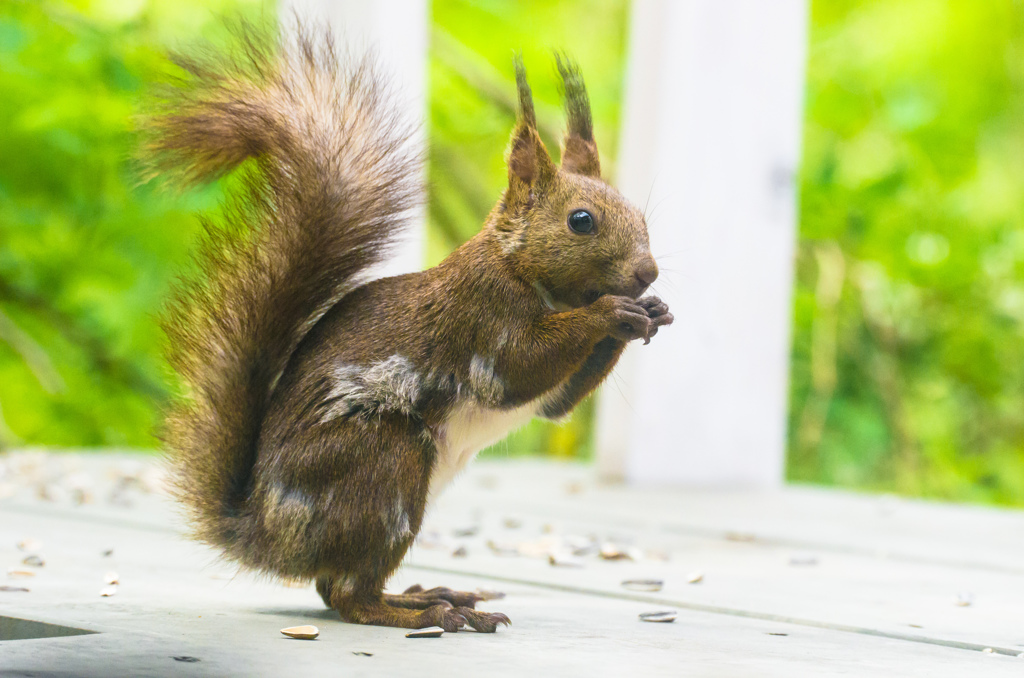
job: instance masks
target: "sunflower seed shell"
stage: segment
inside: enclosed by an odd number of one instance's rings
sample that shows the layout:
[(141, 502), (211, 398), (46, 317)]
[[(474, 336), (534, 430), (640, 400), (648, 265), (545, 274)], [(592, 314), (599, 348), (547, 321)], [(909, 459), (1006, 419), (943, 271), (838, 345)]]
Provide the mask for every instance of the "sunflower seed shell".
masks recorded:
[(280, 632), (286, 636), (296, 639), (308, 640), (312, 640), (317, 638), (319, 634), (319, 630), (316, 626), (308, 625), (300, 626), (284, 628)]
[(625, 580), (620, 584), (625, 588), (629, 590), (645, 592), (655, 592), (660, 591), (663, 587), (664, 582), (661, 580)]

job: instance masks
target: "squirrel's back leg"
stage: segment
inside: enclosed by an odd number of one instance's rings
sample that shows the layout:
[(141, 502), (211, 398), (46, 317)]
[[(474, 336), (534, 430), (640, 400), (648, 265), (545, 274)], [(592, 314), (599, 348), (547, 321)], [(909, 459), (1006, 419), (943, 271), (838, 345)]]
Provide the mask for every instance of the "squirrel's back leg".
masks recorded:
[(453, 606), (456, 612), (465, 618), (467, 624), (478, 632), (494, 632), (499, 624), (511, 625), (511, 620), (504, 614), (479, 611), (474, 609), (477, 602), (505, 597), (504, 594), (495, 592), (470, 592), (458, 591), (443, 587), (437, 587), (427, 590), (418, 585), (414, 585), (401, 594), (384, 594), (384, 600), (388, 605), (395, 607), (425, 610), (437, 605), (446, 605)]
[(420, 529), (434, 453), (432, 442), (423, 434), (421, 425), (400, 414), (386, 414), (367, 421), (342, 418), (324, 425), (317, 431), (325, 449), (333, 449), (332, 477), (321, 491), (332, 497), (326, 518), (329, 526), (319, 547), (321, 576), (316, 581), (317, 590), (326, 605), (338, 611), (343, 620), (353, 623), (409, 628), (441, 627), (450, 632), (456, 631), (468, 622), (451, 603), (439, 600), (423, 609), (412, 609), (391, 605), (383, 591), (385, 583), (401, 562)]
[[(437, 588), (419, 595), (384, 595), (384, 585), (401, 562), (420, 528), (435, 454), (434, 442), (423, 433), (422, 424), (398, 413), (375, 415), (370, 421), (339, 418), (311, 428), (272, 426), (266, 438), (268, 452), (256, 469), (269, 491), (259, 493), (258, 512), (266, 547), (257, 550), (288, 567), (277, 568), (284, 574), (316, 573), (317, 589), (325, 603), (348, 622), (409, 628), (439, 626), (451, 632), (466, 624), (479, 631), (490, 632), (509, 619), (500, 613), (479, 612), (471, 608), (485, 596)], [(313, 518), (300, 515), (304, 497), (316, 508)]]
[(455, 607), (465, 607), (474, 608), (477, 602), (504, 597), (504, 594), (493, 592), (482, 592), (478, 593), (454, 590), (444, 587), (436, 587), (425, 591), (421, 585), (414, 585), (405, 590), (402, 594), (385, 594), (385, 600), (391, 605), (416, 609), (425, 609), (434, 604), (444, 601)]
[[(499, 624), (510, 625), (509, 617), (501, 613), (490, 613), (476, 610), (471, 606), (481, 600), (487, 600), (489, 596), (455, 591), (441, 587), (427, 592), (405, 593), (396, 595), (380, 593), (380, 585), (370, 582), (360, 582), (350, 577), (337, 577), (324, 576), (317, 579), (316, 588), (326, 605), (338, 611), (346, 622), (417, 629), (438, 626), (452, 633), (467, 624), (478, 632), (494, 632)], [(463, 604), (455, 606), (449, 600), (450, 596)]]
[(254, 504), (262, 539), (246, 541), (251, 558), (261, 557), (283, 576), (314, 576), (323, 601), (349, 622), (410, 628), (437, 626), (453, 631), (466, 624), (480, 631), (493, 631), (498, 623), (509, 623), (505, 615), (472, 610), (480, 595), (436, 589), (419, 596), (393, 596), (382, 593), (386, 582), (400, 564), (420, 528), (436, 451), (422, 424), (398, 413), (383, 413), (366, 420), (341, 417), (304, 428), (272, 420), (264, 440), (265, 448), (256, 469), (259, 487)]
[(399, 607), (388, 604), (382, 591), (382, 583), (344, 576), (340, 577), (322, 576), (317, 579), (316, 588), (326, 605), (338, 611), (343, 620), (354, 623), (416, 629), (438, 626), (449, 632), (455, 632), (469, 620), (459, 610), (468, 608), (453, 608), (451, 604), (443, 601), (422, 610)]

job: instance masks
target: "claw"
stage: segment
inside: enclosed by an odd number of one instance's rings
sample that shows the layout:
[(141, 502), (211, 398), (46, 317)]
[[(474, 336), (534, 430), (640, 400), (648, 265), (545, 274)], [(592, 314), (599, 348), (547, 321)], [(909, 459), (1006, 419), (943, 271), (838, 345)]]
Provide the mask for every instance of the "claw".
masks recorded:
[(508, 626), (512, 623), (507, 616), (501, 613), (486, 613), (473, 610), (465, 610), (460, 608), (460, 611), (466, 616), (468, 625), (478, 632), (485, 633), (494, 633), (499, 623)]

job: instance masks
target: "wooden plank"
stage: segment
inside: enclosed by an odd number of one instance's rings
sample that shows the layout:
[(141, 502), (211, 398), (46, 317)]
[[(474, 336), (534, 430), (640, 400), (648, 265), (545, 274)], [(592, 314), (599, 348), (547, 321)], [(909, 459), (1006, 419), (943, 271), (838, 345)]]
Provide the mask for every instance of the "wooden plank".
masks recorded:
[(477, 462), (441, 501), (458, 501), (465, 505), (484, 506), (493, 501), (510, 511), (531, 510), (535, 515), (592, 520), (637, 531), (657, 530), (672, 534), (723, 539), (732, 536), (755, 538), (759, 543), (909, 561), (1024, 574), (1024, 511), (901, 498), (889, 495), (860, 494), (834, 489), (792, 486), (773, 491), (713, 490), (680, 490), (669, 487), (632, 488), (600, 482), (588, 465), (525, 460), (514, 462)]
[[(1015, 620), (1024, 601), (1024, 547), (1016, 537), (1024, 531), (1024, 512), (818, 491), (788, 491), (759, 493), (651, 491), (599, 485), (587, 468), (529, 462), (476, 465), (441, 502), (428, 527), (447, 539), (447, 550), (418, 549), (410, 562), (436, 568), (479, 573), (618, 596), (629, 595), (620, 585), (624, 579), (664, 579), (661, 603), (760, 618), (786, 618), (801, 624), (980, 648), (993, 646), (1006, 653), (1024, 653), (1024, 639)], [(485, 544), (488, 537), (500, 544), (538, 544), (553, 538), (545, 528), (555, 535), (590, 535), (669, 555), (670, 563), (647, 558), (638, 562), (606, 563), (589, 556), (580, 570), (551, 567), (543, 559), (495, 557)], [(468, 540), (453, 538), (454, 529), (479, 523), (481, 535)], [(448, 556), (457, 543), (466, 546), (473, 562)], [(704, 581), (696, 586), (685, 583), (692, 571), (704, 572)], [(510, 515), (523, 526), (515, 530), (501, 528)], [(959, 595), (967, 594), (968, 606), (958, 605)]]
[[(0, 501), (0, 564), (17, 565), (24, 554), (14, 545), (28, 536), (43, 542), (47, 565), (25, 582), (31, 593), (0, 593), (0, 615), (99, 632), (88, 636), (3, 643), (0, 672), (60, 670), (77, 675), (101, 675), (113, 657), (137, 675), (160, 674), (172, 655), (198, 656), (205, 674), (252, 675), (345, 670), (370, 675), (442, 670), (453, 655), (498, 677), (534, 671), (550, 675), (631, 675), (639, 671), (676, 675), (845, 675), (1002, 675), (1020, 671), (1024, 641), (1017, 622), (1024, 599), (1024, 573), (1007, 565), (1020, 561), (1024, 512), (814, 491), (688, 493), (601, 485), (587, 466), (539, 462), (479, 462), (431, 508), (423, 537), (391, 586), (396, 591), (414, 583), (503, 590), (509, 597), (485, 606), (511, 615), (515, 625), (490, 638), (444, 638), (460, 645), (410, 646), (400, 630), (342, 625), (309, 587), (290, 588), (239, 573), (208, 549), (184, 540), (176, 508), (138, 483), (109, 503), (119, 477), (149, 478), (146, 465), (122, 456), (54, 456), (8, 465), (4, 481), (17, 483), (14, 495)], [(590, 536), (641, 549), (636, 561), (605, 561), (587, 554), (581, 568), (552, 567), (537, 544), (558, 535)], [(321, 626), (321, 638), (313, 645), (280, 644), (278, 629), (305, 623)], [(53, 491), (54, 501), (39, 500), (38, 483), (57, 488), (73, 483), (89, 489), (94, 503), (74, 506), (71, 495)], [(637, 613), (666, 607), (679, 610), (679, 620), (667, 626), (640, 623)], [(498, 557), (486, 542), (532, 546), (536, 557)], [(122, 583), (115, 598), (99, 598), (104, 572), (118, 570)], [(624, 579), (661, 579), (665, 586), (655, 593), (626, 590)], [(902, 551), (883, 558), (872, 552), (875, 537), (901, 545)], [(355, 650), (373, 652), (374, 664), (352, 664)], [(975, 594), (968, 608), (953, 604), (960, 590)], [(478, 527), (472, 537), (454, 537), (455, 528)], [(450, 555), (456, 545), (466, 546), (466, 558)], [(695, 570), (704, 573), (701, 583), (686, 583)]]
[[(397, 575), (394, 591), (415, 583), (473, 589), (502, 587), (508, 596), (485, 607), (509, 613), (515, 623), (494, 636), (448, 635), (435, 643), (407, 641), (402, 630), (342, 624), (310, 588), (290, 588), (234, 572), (213, 560), (210, 552), (159, 531), (101, 523), (90, 531), (54, 517), (11, 515), (0, 505), (0, 558), (10, 562), (18, 553), (11, 543), (29, 533), (45, 542), (51, 561), (25, 597), (2, 599), (2, 615), (84, 627), (99, 633), (73, 638), (2, 643), (0, 670), (12, 676), (56, 671), (81, 676), (109, 675), (114, 666), (126, 675), (163, 675), (189, 669), (172, 657), (195, 657), (194, 675), (257, 676), (336, 674), (379, 676), (450, 672), (453, 660), (495, 676), (554, 675), (623, 676), (642, 672), (649, 675), (748, 676), (900, 675), (925, 677), (1020, 674), (1020, 659), (791, 624), (780, 620), (745, 618), (681, 609), (676, 623), (663, 625), (639, 623), (637, 614), (652, 608), (652, 603), (559, 591), (549, 587), (501, 582), (493, 578), (437, 573), (407, 566)], [(122, 576), (121, 592), (109, 600), (96, 596), (97, 582), (112, 562)], [(278, 629), (303, 622), (320, 627), (320, 637), (313, 643), (285, 640)], [(116, 548), (113, 562), (96, 550), (99, 544)]]

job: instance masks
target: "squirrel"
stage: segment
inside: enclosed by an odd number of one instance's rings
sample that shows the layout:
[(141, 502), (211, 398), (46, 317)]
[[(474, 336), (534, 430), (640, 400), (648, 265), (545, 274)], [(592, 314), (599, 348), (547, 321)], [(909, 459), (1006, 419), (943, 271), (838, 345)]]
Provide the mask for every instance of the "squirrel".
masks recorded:
[(195, 536), (244, 567), (277, 577), (313, 581), (324, 602), (347, 622), (409, 628), (493, 631), (509, 617), (475, 609), (488, 595), (415, 586), (400, 594), (383, 593), (387, 582), (416, 538), (428, 504), (478, 452), (536, 416), (561, 419), (603, 381), (629, 341), (649, 339), (674, 320), (665, 303), (645, 293), (658, 275), (642, 213), (602, 179), (588, 96), (577, 64), (557, 54), (568, 124), (556, 166), (540, 137), (521, 57), (514, 62), (519, 107), (507, 152), (508, 184), (479, 232), (432, 269), (366, 282), (373, 268), (383, 263), (421, 195), (420, 158), (393, 102), (394, 93), (372, 57), (342, 58), (327, 29), (300, 25), (292, 31), (268, 32), (242, 24), (237, 48), (176, 56), (183, 76), (165, 86), (142, 125), (150, 172), (194, 184), (211, 181), (241, 167), (242, 180), (227, 198), (219, 221), (207, 220), (194, 274), (182, 279), (163, 316), (170, 363), (185, 387), (170, 406), (160, 435), (172, 462), (175, 493), (187, 511)]

